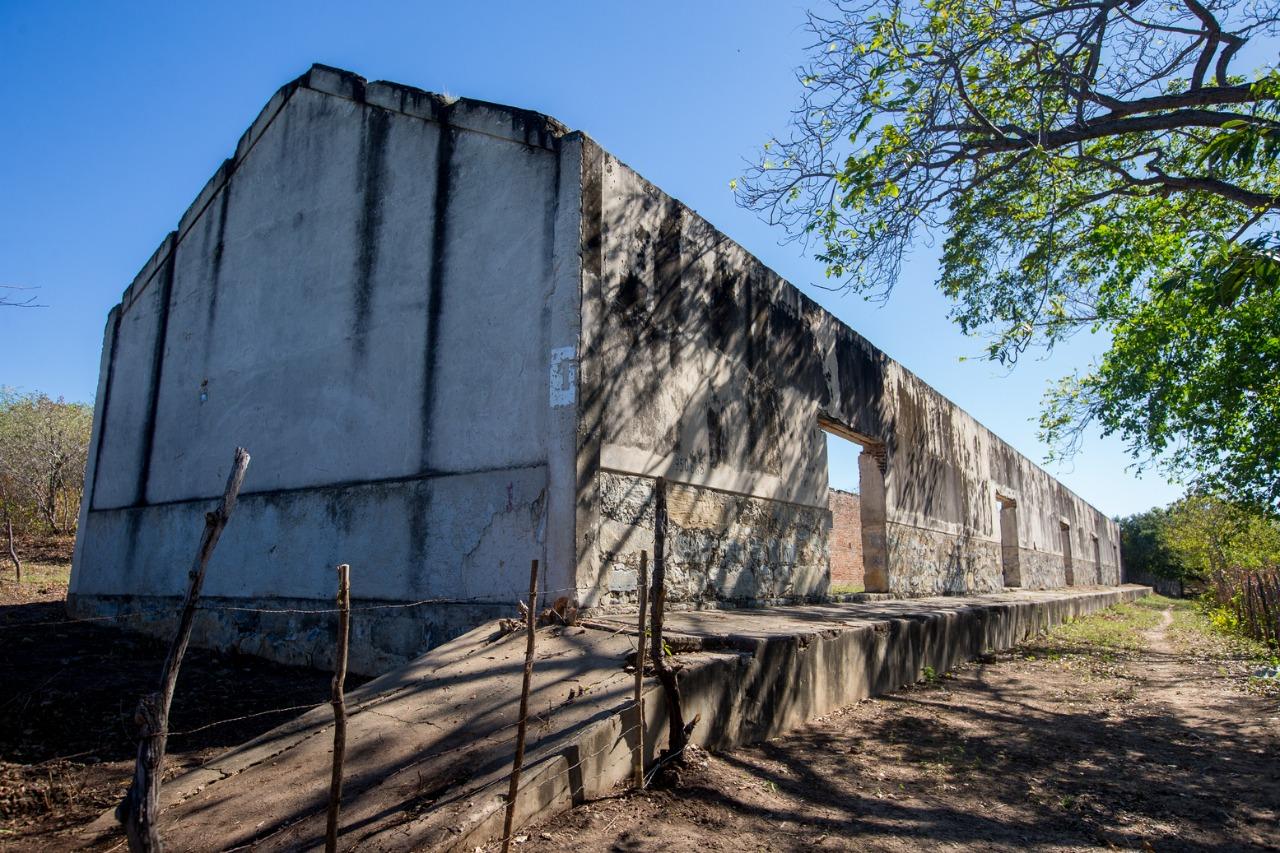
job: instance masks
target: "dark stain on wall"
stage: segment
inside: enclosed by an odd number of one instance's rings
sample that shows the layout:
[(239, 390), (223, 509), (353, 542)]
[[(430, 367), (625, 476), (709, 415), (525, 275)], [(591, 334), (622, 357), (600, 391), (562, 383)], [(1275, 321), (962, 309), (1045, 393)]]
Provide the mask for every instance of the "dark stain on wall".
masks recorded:
[(138, 563), (138, 557), (137, 553), (141, 534), (142, 512), (126, 512), (125, 554), (122, 569), (122, 579), (128, 579), (136, 570)]
[(878, 408), (885, 394), (884, 377), (887, 361), (883, 354), (871, 347), (848, 330), (842, 328), (836, 333), (835, 352), (838, 375), (840, 412), (848, 427), (862, 434), (888, 443), (893, 440), (893, 433), (880, 423)]
[(656, 242), (654, 246), (655, 313), (670, 320), (661, 328), (667, 343), (667, 363), (673, 367), (678, 363), (681, 346), (681, 330), (685, 329), (687, 321), (686, 294), (683, 279), (682, 246), (682, 207), (673, 200), (668, 200), (660, 223)]
[(352, 527), (353, 513), (353, 506), (352, 493), (346, 490), (340, 491), (332, 490), (325, 493), (325, 510), (328, 523), (342, 533), (349, 533)]
[(773, 368), (774, 382), (780, 386), (797, 389), (823, 408), (828, 404), (830, 396), (820, 357), (820, 350), (809, 318), (795, 313), (791, 307), (780, 301), (774, 301), (770, 307), (768, 333), (773, 352), (769, 362)]
[(759, 469), (774, 475), (783, 474), (782, 451), (785, 444), (786, 423), (783, 410), (784, 402), (781, 390), (771, 383), (751, 376), (746, 387), (747, 406), (751, 419), (749, 457)]
[(158, 295), (159, 307), (158, 326), (152, 360), (152, 368), (149, 384), (149, 395), (147, 413), (145, 418), (139, 470), (134, 506), (145, 505), (154, 443), (158, 402), (168, 331), (171, 298), (174, 279), (177, 232), (170, 232), (170, 248), (161, 273), (161, 289)]
[(418, 571), (414, 577), (415, 584), (421, 584), (425, 579), (420, 573), (428, 567), (427, 561), (428, 553), (429, 520), (432, 506), (432, 489), (428, 483), (422, 482), (416, 484), (409, 494), (409, 543), (411, 554), (416, 560)]
[(361, 203), (356, 229), (356, 242), (357, 250), (354, 292), (354, 350), (358, 360), (363, 360), (367, 350), (367, 339), (373, 295), (373, 278), (376, 268), (380, 243), (379, 232), (382, 220), (382, 207), (385, 190), (387, 147), (391, 116), (388, 111), (374, 107), (366, 107), (363, 111), (357, 179)]
[(714, 264), (714, 273), (707, 292), (706, 309), (707, 344), (726, 356), (735, 356), (735, 350), (742, 342), (744, 321), (739, 305), (739, 290), (740, 275), (728, 269), (727, 261), (722, 252), (717, 252)]
[(583, 150), (582, 184), (582, 223), (583, 267), (585, 272), (598, 278), (602, 273), (603, 217), (603, 199), (601, 151), (598, 146), (584, 139)]
[(89, 494), (82, 499), (89, 501), (90, 510), (95, 508), (96, 487), (102, 450), (106, 437), (109, 407), (114, 377), (121, 318), (124, 311), (117, 307), (110, 316), (111, 329), (110, 336), (110, 354), (107, 366), (107, 374), (102, 399), (99, 403), (99, 410), (95, 416), (98, 421), (98, 441), (95, 453), (93, 482), (89, 484)]
[(707, 405), (708, 463), (711, 468), (718, 466), (726, 457), (725, 435), (720, 406), (721, 402), (712, 389)]
[(646, 314), (647, 293), (648, 289), (643, 278), (632, 270), (624, 277), (617, 290), (615, 305), (620, 312), (620, 316), (627, 325), (635, 327), (642, 324)]
[(231, 175), (234, 168), (234, 162), (229, 159), (224, 161), (219, 171), (223, 176), (223, 185), (219, 193), (218, 214), (214, 221), (213, 244), (210, 260), (210, 291), (206, 308), (206, 364), (208, 357), (209, 343), (212, 338), (217, 313), (221, 274), (225, 248), (225, 239), (231, 190)]
[(422, 425), (421, 470), (429, 471), (434, 406), (436, 394), (436, 371), (438, 359), (440, 322), (443, 304), (443, 290), (446, 274), (449, 210), (457, 129), (449, 123), (450, 107), (441, 107), (439, 115), (440, 127), (437, 151), (436, 180), (433, 217), (432, 257), (428, 285), (426, 344), (424, 354), (421, 421)]

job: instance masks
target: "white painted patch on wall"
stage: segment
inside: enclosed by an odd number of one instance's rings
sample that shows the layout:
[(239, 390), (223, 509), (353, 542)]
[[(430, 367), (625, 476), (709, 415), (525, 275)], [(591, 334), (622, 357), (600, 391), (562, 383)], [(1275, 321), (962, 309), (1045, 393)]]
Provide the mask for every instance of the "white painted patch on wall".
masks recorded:
[(555, 348), (551, 351), (549, 384), (550, 390), (550, 404), (552, 408), (571, 406), (576, 402), (577, 368), (576, 348), (572, 346)]

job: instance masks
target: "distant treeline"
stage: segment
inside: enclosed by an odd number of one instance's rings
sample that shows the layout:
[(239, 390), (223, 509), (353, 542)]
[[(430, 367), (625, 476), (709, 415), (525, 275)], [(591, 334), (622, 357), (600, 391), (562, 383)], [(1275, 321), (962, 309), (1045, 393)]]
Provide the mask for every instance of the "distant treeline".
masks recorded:
[(1188, 592), (1199, 595), (1216, 625), (1265, 642), (1273, 648), (1280, 648), (1280, 519), (1221, 497), (1191, 494), (1165, 508), (1154, 508), (1119, 520), (1122, 537), (1122, 553), (1127, 578), (1149, 582), (1172, 581)]

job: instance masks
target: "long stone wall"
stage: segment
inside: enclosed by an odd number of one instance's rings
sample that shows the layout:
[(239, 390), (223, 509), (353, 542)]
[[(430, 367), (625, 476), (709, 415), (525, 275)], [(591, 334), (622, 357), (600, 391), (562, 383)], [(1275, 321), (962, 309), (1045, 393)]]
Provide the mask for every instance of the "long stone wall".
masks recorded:
[[(995, 591), (1007, 583), (1031, 589), (1118, 582), (1118, 527), (949, 401), (679, 203), (590, 142), (583, 152), (582, 403), (579, 408), (578, 576), (583, 598), (589, 604), (612, 596), (614, 537), (606, 494), (615, 475), (652, 478), (821, 511), (827, 507), (826, 430), (862, 444), (880, 479), (861, 496), (878, 495), (878, 521), (864, 530), (867, 589), (909, 595)], [(770, 577), (758, 594), (807, 585), (807, 565), (777, 559), (756, 575)], [(714, 598), (740, 600), (739, 575), (729, 570)], [(1021, 574), (1005, 563), (1020, 554)], [(1005, 504), (1018, 510), (1002, 517)]]

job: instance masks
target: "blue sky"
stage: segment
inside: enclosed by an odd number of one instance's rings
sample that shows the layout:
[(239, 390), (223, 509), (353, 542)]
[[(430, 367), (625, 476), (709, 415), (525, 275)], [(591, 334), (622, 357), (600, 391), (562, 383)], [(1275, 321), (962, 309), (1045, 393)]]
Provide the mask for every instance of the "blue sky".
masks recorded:
[[(1088, 363), (1103, 343), (1082, 335), (1044, 361), (1026, 361), (1010, 373), (980, 359), (981, 341), (964, 338), (946, 319), (946, 301), (933, 289), (936, 251), (920, 246), (886, 307), (816, 289), (823, 270), (795, 245), (779, 245), (782, 235), (735, 206), (728, 185), (762, 141), (782, 128), (799, 90), (792, 71), (804, 56), (803, 5), (774, 2), (518, 3), (26, 3), (0, 2), (0, 284), (38, 286), (42, 310), (0, 309), (0, 384), (72, 399), (90, 399), (96, 386), (102, 331), (107, 312), (276, 88), (319, 61), (366, 76), (539, 110), (589, 134), (649, 179), (694, 209), (1034, 460), (1044, 459), (1033, 422), (1046, 381)], [(1126, 514), (1173, 500), (1180, 491), (1152, 472), (1136, 478), (1120, 443), (1094, 436), (1073, 464), (1049, 470), (1108, 514)], [(833, 484), (854, 483), (852, 452), (832, 457)]]

